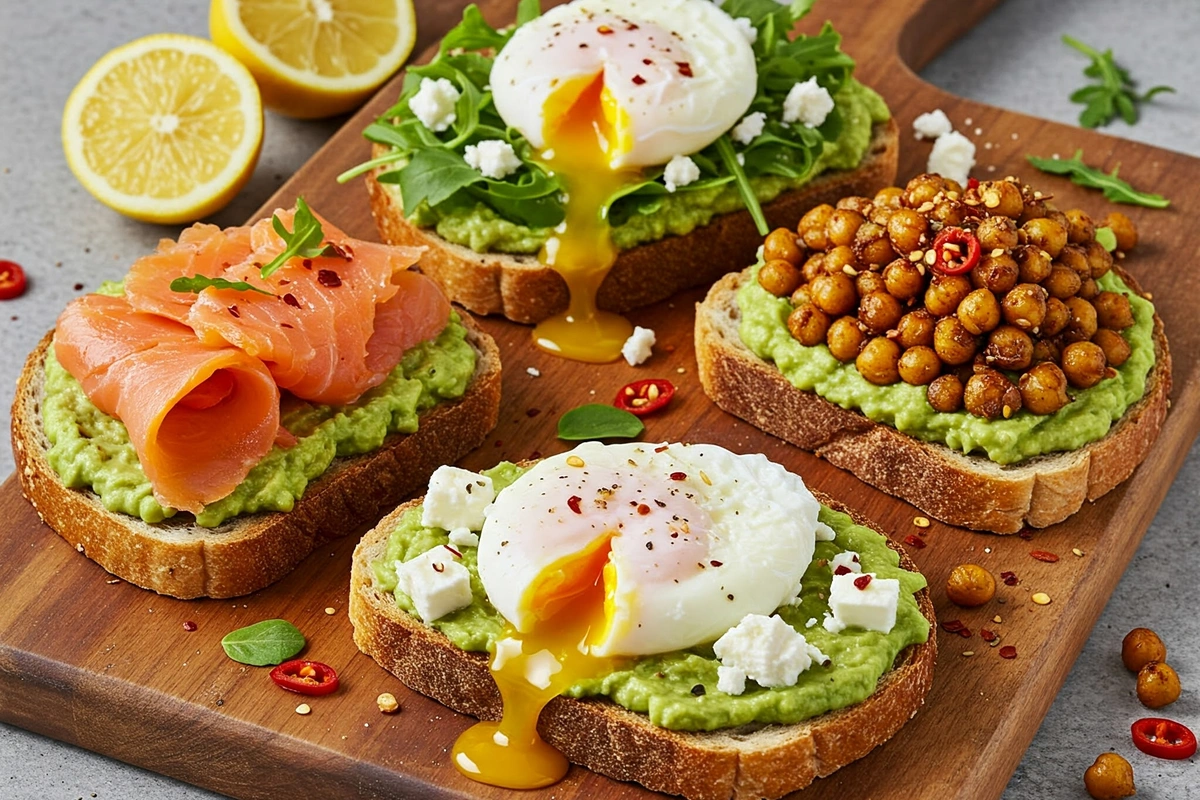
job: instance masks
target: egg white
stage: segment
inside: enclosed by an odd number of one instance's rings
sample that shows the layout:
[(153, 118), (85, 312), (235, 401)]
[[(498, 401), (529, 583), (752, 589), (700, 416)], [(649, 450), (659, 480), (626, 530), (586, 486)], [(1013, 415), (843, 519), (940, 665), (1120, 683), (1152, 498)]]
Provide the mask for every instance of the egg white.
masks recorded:
[(716, 445), (588, 444), (541, 461), (498, 495), (479, 536), (478, 571), (489, 600), (520, 633), (530, 632), (539, 622), (534, 589), (565, 565), (611, 535), (610, 563), (616, 583), (602, 639), (591, 641), (591, 652), (598, 656), (639, 655), (670, 651), (713, 641), (748, 614), (769, 614), (793, 597), (814, 553), (819, 504), (800, 478), (761, 455), (737, 455)]

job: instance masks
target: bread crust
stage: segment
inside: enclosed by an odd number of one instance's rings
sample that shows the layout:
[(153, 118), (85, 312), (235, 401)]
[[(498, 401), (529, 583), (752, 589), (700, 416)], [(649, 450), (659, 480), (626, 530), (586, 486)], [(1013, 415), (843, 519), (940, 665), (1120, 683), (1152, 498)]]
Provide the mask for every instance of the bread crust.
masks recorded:
[[(900, 653), (891, 670), (881, 677), (874, 693), (864, 702), (793, 725), (757, 725), (712, 732), (681, 732), (655, 727), (645, 715), (623, 709), (605, 698), (574, 699), (558, 696), (540, 714), (539, 733), (574, 763), (616, 779), (640, 783), (650, 789), (698, 800), (773, 798), (795, 791), (863, 756), (887, 740), (918, 712), (930, 687), (936, 654), (936, 622), (928, 588), (915, 594), (920, 610), (931, 625), (928, 642), (910, 646)], [(390, 595), (376, 589), (370, 563), (384, 553), (388, 535), (405, 512), (421, 502), (420, 497), (396, 509), (364, 536), (355, 550), (352, 567), (349, 611), (357, 647), (411, 688), (463, 713), (483, 719), (500, 719), (501, 701), (485, 654), (460, 651), (447, 637), (399, 609)], [(859, 524), (877, 527), (821, 493), (814, 493), (823, 504), (847, 513)], [(889, 546), (899, 552), (903, 568), (916, 572), (916, 567), (902, 547), (888, 539)]]
[[(539, 263), (536, 256), (477, 252), (444, 239), (431, 229), (421, 229), (405, 219), (398, 193), (375, 180), (385, 168), (378, 168), (366, 178), (374, 218), (382, 240), (394, 245), (426, 246), (428, 250), (419, 268), (436, 281), (451, 300), (478, 314), (500, 314), (519, 323), (535, 323), (567, 309), (568, 293), (564, 279), (553, 269)], [(670, 236), (623, 251), (597, 292), (597, 306), (604, 310), (623, 312), (663, 300), (682, 290), (711, 283), (721, 276), (748, 264), (762, 240), (747, 210), (716, 216), (713, 221), (684, 236)], [(825, 172), (800, 189), (785, 193), (762, 208), (771, 227), (789, 227), (811, 207), (849, 195), (869, 195), (895, 181), (899, 150), (899, 131), (894, 120), (875, 125), (867, 153), (857, 170)], [(372, 156), (380, 156), (388, 148), (376, 144)]]
[[(1004, 534), (1017, 533), (1026, 526), (1045, 527), (1075, 514), (1086, 500), (1096, 500), (1127, 479), (1147, 455), (1160, 430), (1167, 411), (1171, 382), (1171, 358), (1161, 319), (1155, 313), (1153, 330), (1156, 358), (1143, 398), (1126, 411), (1105, 437), (1073, 451), (1041, 455), (1010, 466), (999, 466), (979, 455), (965, 455), (940, 444), (921, 441), (792, 386), (774, 365), (763, 361), (744, 346), (738, 333), (740, 315), (735, 300), (736, 292), (751, 275), (749, 270), (727, 276), (714, 285), (696, 311), (695, 342), (700, 381), (707, 395), (724, 410), (792, 444), (811, 451), (836, 466), (952, 525)], [(1124, 270), (1113, 268), (1134, 292), (1143, 293), (1136, 281)]]
[(28, 358), (18, 381), (12, 412), (11, 437), (20, 487), (43, 521), (70, 544), (116, 576), (141, 587), (181, 599), (234, 597), (256, 591), (283, 577), (319, 545), (377, 519), (381, 511), (421, 488), (438, 465), (453, 462), (478, 445), (497, 422), (501, 387), (500, 359), (496, 343), (467, 316), (462, 314), (469, 341), (478, 354), (476, 371), (465, 395), (457, 402), (441, 404), (422, 415), (416, 433), (390, 435), (379, 449), (360, 456), (336, 459), (321, 477), (310, 484), (291, 512), (271, 512), (240, 516), (214, 528), (202, 528), (189, 521), (168, 520), (154, 525), (128, 515), (108, 511), (93, 491), (67, 488), (45, 459), (49, 444), (43, 429), (40, 410), (44, 386), (44, 360), (54, 332), (48, 333)]

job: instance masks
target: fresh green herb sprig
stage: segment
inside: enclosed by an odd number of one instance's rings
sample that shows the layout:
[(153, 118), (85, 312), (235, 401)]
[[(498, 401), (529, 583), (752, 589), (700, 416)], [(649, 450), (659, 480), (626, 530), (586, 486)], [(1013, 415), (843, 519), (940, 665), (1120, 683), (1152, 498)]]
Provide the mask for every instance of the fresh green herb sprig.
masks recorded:
[(1157, 94), (1165, 92), (1176, 92), (1173, 87), (1163, 85), (1155, 86), (1143, 94), (1138, 94), (1128, 71), (1116, 64), (1111, 48), (1101, 52), (1068, 35), (1063, 35), (1062, 42), (1091, 58), (1091, 64), (1084, 69), (1084, 74), (1097, 82), (1081, 88), (1071, 94), (1070, 101), (1085, 105), (1079, 116), (1079, 122), (1083, 127), (1094, 128), (1108, 124), (1119, 114), (1126, 123), (1133, 125), (1139, 120), (1138, 104), (1148, 101)]
[(221, 644), (227, 656), (237, 662), (254, 666), (263, 666), (279, 664), (299, 653), (307, 643), (301, 631), (288, 621), (280, 619), (269, 619), (231, 632), (222, 638)]
[(621, 438), (636, 438), (644, 429), (644, 424), (638, 417), (630, 412), (604, 404), (588, 404), (566, 411), (559, 420), (557, 428), (557, 436), (561, 439), (575, 441)]
[(182, 293), (198, 293), (210, 287), (220, 290), (225, 289), (239, 291), (251, 291), (270, 296), (275, 296), (271, 292), (261, 289), (247, 282), (241, 281), (236, 282), (221, 278), (213, 278), (198, 274), (188, 277), (175, 278), (169, 285), (170, 291)]
[(1127, 182), (1118, 177), (1119, 164), (1111, 173), (1105, 173), (1098, 169), (1086, 165), (1082, 160), (1083, 150), (1076, 151), (1072, 159), (1050, 158), (1043, 158), (1027, 155), (1027, 160), (1037, 169), (1051, 174), (1067, 176), (1077, 185), (1102, 190), (1105, 198), (1113, 202), (1161, 209), (1169, 206), (1170, 201), (1160, 194), (1142, 192), (1135, 189)]

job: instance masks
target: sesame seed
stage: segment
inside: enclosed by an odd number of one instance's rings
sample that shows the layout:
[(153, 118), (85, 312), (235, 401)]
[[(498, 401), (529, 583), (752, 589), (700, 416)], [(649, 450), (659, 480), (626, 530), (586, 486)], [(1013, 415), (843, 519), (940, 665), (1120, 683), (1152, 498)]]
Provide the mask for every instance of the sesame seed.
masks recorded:
[(843, 272), (847, 275), (851, 277), (855, 277), (858, 275), (858, 271), (854, 269), (851, 265), (847, 264), (843, 266)]
[(1039, 605), (1049, 605), (1052, 601), (1048, 594), (1043, 592), (1033, 593), (1031, 598), (1033, 602)]
[(325, 607), (324, 612), (328, 615), (333, 615), (337, 613), (336, 608), (332, 607)]
[(382, 713), (389, 714), (394, 713), (400, 710), (400, 706), (396, 698), (392, 693), (384, 692), (377, 696), (377, 706)]
[(993, 619), (993, 622), (998, 624), (1002, 623), (1002, 619), (1000, 615), (996, 615)]
[(1073, 554), (1078, 557), (1083, 557), (1084, 553), (1081, 549), (1077, 548), (1073, 548), (1072, 551)]
[(306, 703), (302, 703), (296, 707), (295, 712), (300, 715), (307, 715), (311, 713), (311, 707)]
[(933, 266), (936, 260), (937, 254), (932, 248), (925, 253), (924, 257), (924, 261), (928, 266)]
[(965, 657), (970, 657), (974, 655), (974, 651), (970, 650), (966, 651), (964, 651), (960, 654)]
[(991, 257), (995, 258), (999, 258), (1000, 256), (1004, 255), (1005, 251), (1004, 248), (996, 248), (991, 251)]
[(924, 256), (924, 251), (918, 249), (911, 252), (908, 257), (910, 261), (915, 262), (920, 261)]

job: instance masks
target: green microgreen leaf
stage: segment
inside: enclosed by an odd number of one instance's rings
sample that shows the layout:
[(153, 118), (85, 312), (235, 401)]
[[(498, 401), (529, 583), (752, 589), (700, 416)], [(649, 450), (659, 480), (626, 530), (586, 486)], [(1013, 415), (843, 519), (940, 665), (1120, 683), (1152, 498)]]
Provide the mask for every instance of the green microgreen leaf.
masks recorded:
[(1067, 176), (1078, 185), (1102, 190), (1105, 198), (1113, 202), (1156, 208), (1166, 208), (1171, 202), (1160, 194), (1142, 192), (1135, 189), (1127, 182), (1117, 177), (1119, 166), (1114, 168), (1111, 173), (1105, 173), (1098, 169), (1086, 165), (1082, 160), (1083, 150), (1077, 150), (1071, 159), (1041, 158), (1027, 155), (1027, 160), (1037, 169), (1052, 174)]
[(1115, 233), (1111, 227), (1104, 226), (1096, 228), (1095, 239), (1107, 252), (1114, 252), (1117, 247), (1117, 241)]
[(605, 404), (587, 404), (568, 411), (558, 421), (557, 438), (574, 441), (619, 438), (634, 438), (641, 434), (645, 427), (642, 421), (634, 414)]
[(1117, 65), (1111, 49), (1101, 52), (1070, 36), (1064, 34), (1061, 41), (1090, 58), (1092, 63), (1084, 69), (1085, 76), (1100, 82), (1077, 90), (1070, 95), (1071, 102), (1085, 105), (1079, 116), (1079, 124), (1090, 129), (1109, 124), (1118, 114), (1126, 123), (1132, 125), (1138, 121), (1139, 115), (1136, 105), (1148, 101), (1156, 94), (1176, 91), (1173, 87), (1162, 85), (1156, 86), (1140, 96), (1135, 90), (1136, 85), (1126, 70)]
[(324, 244), (324, 234), (320, 223), (301, 196), (296, 199), (296, 209), (293, 219), (293, 231), (288, 231), (278, 215), (273, 215), (272, 226), (276, 233), (284, 240), (286, 247), (270, 262), (262, 267), (261, 274), (263, 278), (268, 277), (284, 265), (292, 257), (313, 258), (326, 255), (330, 252), (330, 248)]
[(280, 619), (269, 619), (231, 632), (221, 639), (221, 644), (227, 656), (237, 662), (254, 666), (277, 665), (298, 654), (306, 644), (305, 636), (290, 622)]
[(175, 278), (169, 285), (170, 291), (184, 293), (198, 293), (209, 287), (217, 289), (226, 289), (238, 291), (251, 291), (270, 296), (276, 296), (270, 292), (243, 281), (232, 281), (222, 278), (214, 278), (198, 274), (188, 277)]
[(717, 151), (727, 170), (733, 175), (742, 199), (753, 219), (760, 235), (766, 236), (770, 231), (763, 212), (756, 195), (742, 166), (738, 161), (732, 142), (728, 135), (723, 135), (716, 140)]
[(517, 28), (541, 15), (540, 0), (520, 0), (517, 7), (516, 22)]

